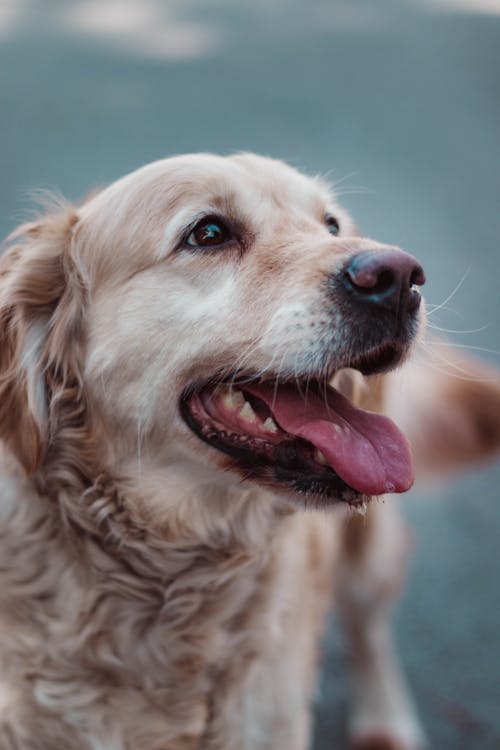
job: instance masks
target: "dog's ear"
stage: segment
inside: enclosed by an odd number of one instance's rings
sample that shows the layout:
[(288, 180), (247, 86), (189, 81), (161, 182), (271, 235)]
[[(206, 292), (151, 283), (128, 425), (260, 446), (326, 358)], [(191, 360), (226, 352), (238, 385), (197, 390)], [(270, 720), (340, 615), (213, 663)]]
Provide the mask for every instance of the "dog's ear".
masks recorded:
[(0, 258), (0, 439), (4, 441), (30, 475), (37, 471), (45, 456), (49, 440), (51, 416), (51, 400), (55, 397), (54, 382), (66, 382), (78, 372), (74, 351), (80, 337), (84, 288), (72, 258), (72, 234), (78, 217), (73, 209), (65, 207), (35, 222), (23, 225), (8, 238), (9, 247)]
[(498, 370), (473, 358), (464, 356), (450, 344), (431, 340), (404, 369), (389, 376), (392, 381), (386, 391), (388, 412), (400, 426), (412, 444), (417, 476), (421, 474), (437, 475), (464, 468), (473, 463), (482, 461), (500, 452), (500, 374)]

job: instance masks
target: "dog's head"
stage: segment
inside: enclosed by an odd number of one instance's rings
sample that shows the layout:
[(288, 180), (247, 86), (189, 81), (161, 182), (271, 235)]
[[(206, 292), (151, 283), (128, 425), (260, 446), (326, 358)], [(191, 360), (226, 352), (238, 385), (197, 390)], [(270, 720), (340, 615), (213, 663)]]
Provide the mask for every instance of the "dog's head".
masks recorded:
[(409, 489), (413, 476), (407, 442), (389, 419), (360, 409), (328, 383), (356, 370), (367, 376), (391, 370), (406, 358), (418, 333), (423, 310), (418, 289), (425, 279), (417, 260), (402, 251), (360, 236), (349, 216), (322, 181), (308, 178), (280, 162), (252, 155), (229, 156), (193, 155), (160, 161), (134, 172), (93, 197), (78, 210), (66, 209), (18, 230), (19, 240), (0, 260), (0, 434), (30, 474), (56, 473), (60, 483), (77, 471), (83, 478), (101, 468), (117, 473), (134, 464), (164, 470), (181, 466), (188, 477), (197, 472), (212, 481), (241, 482), (241, 477), (310, 501), (361, 503), (365, 496)]

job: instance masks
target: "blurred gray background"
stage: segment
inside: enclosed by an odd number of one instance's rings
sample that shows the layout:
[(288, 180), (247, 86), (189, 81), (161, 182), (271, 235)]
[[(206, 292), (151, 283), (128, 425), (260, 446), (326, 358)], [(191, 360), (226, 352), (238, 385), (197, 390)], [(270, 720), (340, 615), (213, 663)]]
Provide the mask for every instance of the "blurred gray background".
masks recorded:
[[(499, 364), (500, 108), (500, 0), (119, 0), (78, 0), (72, 1), (0, 0), (0, 231), (3, 236), (25, 217), (28, 190), (37, 187), (56, 189), (73, 200), (148, 161), (181, 152), (203, 150), (226, 152), (249, 149), (280, 157), (309, 172), (328, 173), (367, 234), (401, 246), (418, 256), (428, 271), (427, 302), (448, 307), (430, 316), (434, 325), (462, 331), (451, 338), (491, 362)], [(498, 467), (480, 470), (425, 496), (418, 490), (400, 500), (417, 538), (409, 585), (396, 615), (398, 645), (433, 748), (445, 750), (500, 748), (500, 512)], [(317, 693), (315, 750), (342, 746), (347, 697), (341, 634), (333, 620), (325, 648), (328, 657)]]

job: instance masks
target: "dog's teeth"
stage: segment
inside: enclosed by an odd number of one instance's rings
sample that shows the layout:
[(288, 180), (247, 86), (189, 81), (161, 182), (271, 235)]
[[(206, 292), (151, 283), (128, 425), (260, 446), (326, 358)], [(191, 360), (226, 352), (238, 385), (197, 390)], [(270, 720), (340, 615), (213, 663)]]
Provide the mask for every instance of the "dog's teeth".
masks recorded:
[(242, 407), (239, 411), (239, 416), (243, 418), (246, 421), (253, 423), (257, 421), (257, 416), (251, 406), (247, 401), (244, 401), (244, 405)]
[(276, 433), (278, 432), (278, 428), (274, 420), (270, 417), (268, 417), (265, 421), (262, 426), (265, 431), (272, 433)]
[(232, 391), (231, 394), (231, 403), (233, 404), (233, 408), (237, 409), (238, 408), (242, 407), (246, 403), (245, 400), (243, 393), (241, 391), (237, 390), (238, 391)]
[(314, 454), (314, 458), (316, 462), (322, 465), (326, 465), (327, 463), (326, 457), (324, 455), (319, 449), (316, 449)]
[(239, 409), (245, 405), (245, 399), (242, 392), (238, 390), (234, 390), (227, 386), (222, 386), (220, 391), (218, 392), (225, 407), (230, 410), (235, 410)]

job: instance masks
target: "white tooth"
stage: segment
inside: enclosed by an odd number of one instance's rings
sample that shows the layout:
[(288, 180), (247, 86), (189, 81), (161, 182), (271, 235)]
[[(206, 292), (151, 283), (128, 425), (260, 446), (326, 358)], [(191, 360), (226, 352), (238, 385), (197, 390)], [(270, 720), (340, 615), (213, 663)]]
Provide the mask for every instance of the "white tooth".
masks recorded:
[(327, 464), (327, 461), (323, 453), (318, 449), (315, 450), (314, 457), (315, 461), (320, 464), (325, 465)]
[(274, 420), (270, 417), (268, 417), (262, 425), (263, 429), (271, 433), (276, 433), (278, 432), (278, 428)]
[(257, 417), (254, 411), (249, 403), (245, 400), (243, 407), (239, 410), (239, 414), (245, 421), (252, 422), (256, 422)]
[(242, 392), (238, 390), (234, 391), (231, 391), (231, 400), (235, 409), (243, 406), (246, 402), (244, 396)]
[(230, 388), (226, 387), (221, 396), (223, 403), (227, 409), (232, 410), (236, 410), (240, 408), (245, 404), (245, 400), (242, 392), (238, 390), (233, 390)]
[(334, 424), (333, 427), (335, 431), (337, 434), (341, 434), (342, 432), (342, 428), (340, 425), (336, 424)]

